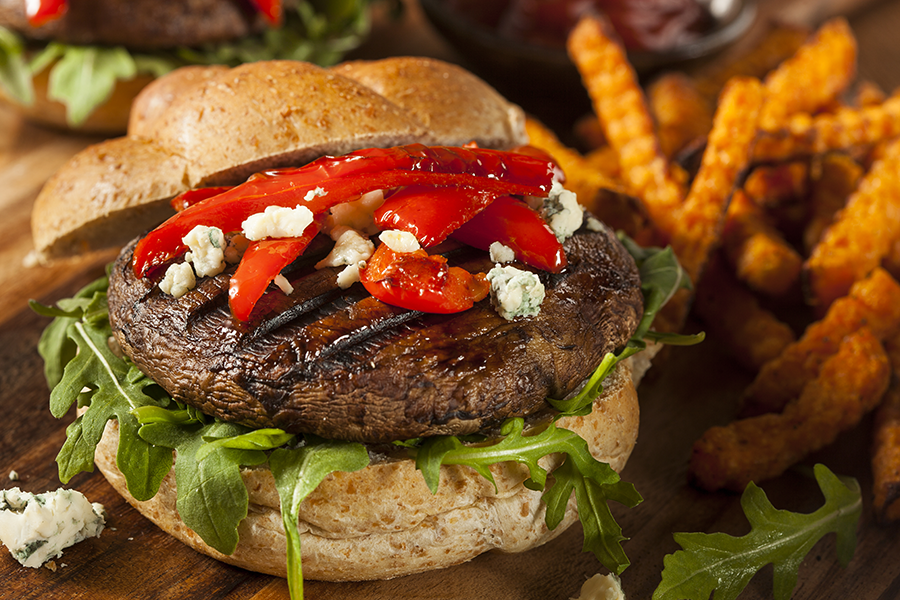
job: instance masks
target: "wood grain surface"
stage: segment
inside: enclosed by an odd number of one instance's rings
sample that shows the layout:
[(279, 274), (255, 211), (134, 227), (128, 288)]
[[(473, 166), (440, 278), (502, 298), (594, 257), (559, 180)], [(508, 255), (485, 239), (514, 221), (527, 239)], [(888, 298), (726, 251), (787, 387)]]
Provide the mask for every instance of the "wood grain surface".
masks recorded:
[[(49, 414), (41, 361), (34, 348), (46, 320), (27, 309), (29, 297), (49, 303), (66, 296), (99, 275), (112, 255), (103, 253), (46, 268), (22, 265), (32, 247), (29, 225), (31, 204), (42, 184), (67, 159), (96, 138), (65, 135), (24, 124), (9, 111), (0, 109), (0, 345), (0, 486), (39, 492), (60, 487), (54, 458), (72, 416), (58, 421)], [(622, 476), (636, 485), (645, 501), (632, 511), (613, 504), (613, 510), (629, 539), (624, 546), (632, 563), (622, 577), (629, 599), (649, 599), (660, 578), (664, 555), (677, 550), (672, 531), (722, 531), (736, 535), (748, 531), (736, 494), (707, 494), (688, 486), (685, 476), (691, 443), (710, 425), (729, 421), (748, 375), (726, 359), (713, 341), (697, 347), (677, 350), (663, 366), (653, 371), (640, 389), (642, 417), (640, 440)], [(122, 598), (287, 599), (285, 581), (223, 565), (189, 549), (157, 529), (116, 495), (99, 473), (81, 474), (67, 484), (106, 506), (111, 519), (102, 535), (66, 550), (56, 571), (23, 568), (4, 550), (0, 551), (0, 598)], [(560, 600), (577, 596), (582, 582), (602, 569), (592, 556), (581, 552), (581, 528), (577, 525), (549, 544), (521, 555), (490, 554), (448, 570), (381, 582), (342, 584), (306, 582), (307, 599), (474, 599)], [(801, 567), (795, 600), (894, 600), (900, 597), (900, 528), (878, 526), (872, 521), (868, 454), (871, 424), (867, 421), (803, 464), (823, 462), (836, 472), (857, 477), (864, 491), (865, 504), (856, 555), (847, 569), (837, 566), (832, 535), (817, 544)], [(869, 5), (850, 16), (860, 43), (860, 74), (891, 90), (900, 83), (900, 2), (890, 0)], [(363, 52), (369, 55), (404, 53), (456, 58), (412, 8), (403, 19), (376, 33)], [(763, 485), (776, 507), (807, 512), (821, 506), (822, 498), (813, 482), (798, 470)], [(805, 1), (783, 2), (765, 1), (760, 4), (762, 12), (792, 14), (794, 18), (819, 19), (828, 11), (850, 9), (845, 0), (823, 4)], [(772, 599), (772, 574), (770, 566), (752, 580), (740, 600)], [(11, 469), (21, 474), (18, 483), (6, 479)]]

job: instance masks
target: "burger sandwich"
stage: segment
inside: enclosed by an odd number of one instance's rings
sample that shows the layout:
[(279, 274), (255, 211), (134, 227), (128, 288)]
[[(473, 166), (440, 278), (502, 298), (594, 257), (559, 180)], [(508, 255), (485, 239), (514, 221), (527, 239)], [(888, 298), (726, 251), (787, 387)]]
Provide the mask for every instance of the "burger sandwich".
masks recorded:
[(490, 550), (518, 552), (543, 544), (581, 518), (587, 548), (617, 574), (628, 565), (607, 500), (634, 506), (641, 496), (618, 476), (636, 440), (639, 414), (635, 386), (646, 366), (638, 362), (654, 313), (684, 281), (670, 251), (641, 250), (580, 209), (552, 158), (526, 144), (523, 113), (466, 70), (432, 59), (396, 58), (323, 68), (300, 62), (260, 62), (216, 71), (199, 81), (176, 72), (148, 86), (134, 107), (129, 136), (104, 142), (77, 155), (43, 188), (32, 213), (36, 248), (46, 259), (112, 244), (124, 244), (107, 277), (43, 313), (57, 317), (40, 341), (56, 417), (77, 404), (79, 414), (57, 459), (62, 481), (96, 464), (123, 497), (159, 526), (196, 549), (237, 566), (287, 577), (294, 596), (302, 594), (301, 578), (338, 581), (387, 578), (455, 565)]
[(152, 79), (183, 65), (234, 64), (269, 59), (298, 59), (331, 66), (365, 37), (369, 23), (367, 0), (192, 0), (184, 2), (145, 0), (1, 0), (0, 13), (0, 98), (36, 122), (94, 133), (122, 135), (126, 128), (130, 105), (136, 94)]

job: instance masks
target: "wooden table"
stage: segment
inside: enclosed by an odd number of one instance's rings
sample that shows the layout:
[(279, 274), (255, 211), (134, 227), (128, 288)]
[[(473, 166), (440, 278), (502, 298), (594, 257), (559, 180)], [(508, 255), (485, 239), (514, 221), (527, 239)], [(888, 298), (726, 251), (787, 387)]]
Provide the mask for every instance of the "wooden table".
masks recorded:
[[(64, 438), (64, 427), (71, 418), (57, 421), (47, 411), (48, 392), (35, 346), (45, 321), (26, 308), (29, 297), (51, 304), (100, 274), (111, 256), (108, 252), (43, 269), (22, 266), (32, 246), (29, 225), (31, 203), (45, 180), (76, 151), (97, 140), (89, 137), (63, 135), (24, 124), (8, 111), (0, 110), (0, 306), (0, 410), (5, 424), (0, 430), (0, 485), (38, 492), (59, 487), (54, 457)], [(728, 421), (747, 375), (725, 359), (712, 342), (678, 351), (641, 386), (642, 422), (639, 443), (622, 476), (635, 484), (646, 500), (633, 511), (612, 506), (629, 540), (625, 547), (633, 565), (623, 575), (629, 599), (648, 599), (659, 581), (663, 556), (676, 550), (672, 531), (724, 531), (738, 536), (748, 529), (735, 494), (705, 494), (687, 485), (685, 475), (691, 443), (711, 424)], [(80, 474), (68, 484), (106, 506), (111, 518), (103, 535), (66, 550), (57, 572), (22, 568), (4, 551), (0, 553), (0, 596), (7, 598), (287, 598), (284, 581), (226, 566), (183, 547), (133, 510), (96, 474)], [(563, 599), (577, 596), (581, 583), (601, 568), (591, 555), (580, 553), (581, 531), (578, 525), (548, 545), (521, 555), (487, 555), (454, 569), (384, 582), (337, 584), (306, 582), (307, 597), (315, 599)], [(836, 565), (833, 536), (820, 541), (803, 564), (794, 599), (888, 600), (900, 597), (900, 529), (874, 525), (871, 510), (868, 421), (807, 462), (822, 461), (837, 473), (857, 476), (866, 494), (857, 553), (847, 570)], [(850, 19), (860, 41), (860, 74), (891, 90), (900, 83), (900, 4), (890, 0), (870, 5)], [(402, 21), (379, 31), (364, 51), (456, 57), (422, 20), (414, 5)], [(822, 503), (815, 484), (795, 472), (763, 485), (776, 507), (810, 512)], [(821, 18), (821, 2), (764, 0), (761, 11), (801, 20)], [(772, 598), (771, 567), (755, 577), (741, 599)], [(11, 469), (21, 474), (19, 483), (5, 480)], [(827, 10), (846, 10), (846, 1), (826, 6)]]

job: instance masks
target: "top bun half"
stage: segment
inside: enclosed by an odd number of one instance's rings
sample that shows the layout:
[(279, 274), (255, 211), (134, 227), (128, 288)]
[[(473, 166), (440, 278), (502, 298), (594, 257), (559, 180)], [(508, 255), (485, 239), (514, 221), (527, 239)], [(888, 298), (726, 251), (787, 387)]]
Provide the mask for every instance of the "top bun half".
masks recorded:
[(366, 147), (385, 147), (413, 143), (459, 145), (474, 142), (485, 148), (507, 149), (526, 143), (523, 111), (466, 70), (439, 60), (401, 57), (374, 61), (355, 61), (327, 69), (296, 61), (264, 61), (234, 67), (185, 67), (153, 82), (135, 99), (127, 136), (98, 143), (77, 154), (48, 181), (34, 202), (32, 230), (37, 255), (43, 262), (100, 249), (121, 246), (174, 213), (168, 201), (191, 188), (215, 185), (236, 185), (260, 170), (301, 165), (324, 155), (338, 155)]

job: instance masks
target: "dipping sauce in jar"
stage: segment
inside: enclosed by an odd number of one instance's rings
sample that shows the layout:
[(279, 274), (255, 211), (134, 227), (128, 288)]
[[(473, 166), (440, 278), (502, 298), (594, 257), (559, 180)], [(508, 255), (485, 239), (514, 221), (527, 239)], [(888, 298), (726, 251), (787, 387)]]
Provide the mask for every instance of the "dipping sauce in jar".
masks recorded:
[(627, 49), (641, 51), (665, 51), (694, 41), (715, 24), (707, 7), (696, 0), (446, 0), (449, 6), (463, 18), (494, 31), (501, 37), (513, 41), (556, 48), (564, 48), (567, 36), (580, 17), (587, 13), (598, 12), (607, 16)]

